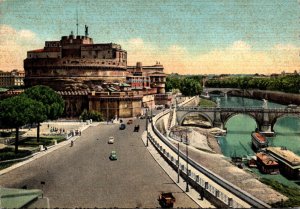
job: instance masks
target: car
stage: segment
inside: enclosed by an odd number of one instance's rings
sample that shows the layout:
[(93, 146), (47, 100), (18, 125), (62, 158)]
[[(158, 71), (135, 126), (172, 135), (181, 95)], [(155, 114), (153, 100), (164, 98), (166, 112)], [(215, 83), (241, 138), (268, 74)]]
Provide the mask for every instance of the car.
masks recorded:
[(135, 125), (134, 130), (134, 132), (139, 132), (139, 127), (140, 129), (139, 125)]
[(113, 144), (114, 142), (114, 137), (110, 136), (108, 142), (108, 144)]
[(116, 151), (111, 151), (111, 153), (109, 157), (110, 160), (117, 160), (117, 155)]
[(131, 120), (128, 120), (127, 125), (128, 123), (128, 125), (133, 123), (133, 120), (129, 119)]
[(157, 105), (156, 108), (158, 110), (162, 110), (164, 107), (164, 105)]
[(126, 127), (126, 125), (122, 123), (119, 128), (120, 130), (124, 130)]
[(142, 115), (138, 118), (143, 119), (147, 118), (146, 117), (145, 115)]

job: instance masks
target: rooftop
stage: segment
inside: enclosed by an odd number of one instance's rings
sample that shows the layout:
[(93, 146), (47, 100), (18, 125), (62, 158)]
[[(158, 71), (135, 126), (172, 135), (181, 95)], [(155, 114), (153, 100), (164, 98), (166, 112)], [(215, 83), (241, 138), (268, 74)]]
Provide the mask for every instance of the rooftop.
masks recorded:
[(260, 159), (264, 164), (270, 166), (274, 166), (278, 165), (277, 161), (274, 158), (267, 154), (262, 152), (260, 152), (256, 154), (256, 157)]
[(256, 138), (256, 140), (258, 140), (260, 142), (266, 142), (267, 141), (266, 137), (259, 133), (254, 132), (253, 134), (252, 132), (252, 136)]
[(36, 50), (31, 50), (27, 52), (44, 52), (44, 49), (34, 49)]
[(42, 191), (37, 189), (32, 189), (28, 190), (24, 189), (18, 189), (4, 188), (0, 188), (0, 207), (3, 208), (21, 208), (29, 203), (33, 200), (37, 198), (42, 195)]

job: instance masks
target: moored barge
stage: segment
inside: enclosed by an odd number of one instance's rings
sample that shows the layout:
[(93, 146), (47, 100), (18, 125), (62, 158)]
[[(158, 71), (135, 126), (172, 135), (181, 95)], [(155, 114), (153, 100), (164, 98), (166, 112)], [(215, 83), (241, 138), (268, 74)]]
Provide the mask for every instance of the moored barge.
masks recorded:
[(282, 174), (289, 179), (298, 180), (300, 180), (300, 156), (289, 150), (288, 150), (284, 147), (268, 147), (266, 150), (266, 152), (277, 160), (279, 164), (280, 173)]
[(279, 174), (279, 165), (277, 161), (271, 156), (266, 153), (262, 152), (260, 152), (256, 154), (257, 159), (256, 164), (257, 162), (257, 167), (260, 171), (261, 172), (265, 174)]
[(252, 146), (256, 152), (257, 151), (258, 151), (262, 149), (263, 148), (269, 147), (268, 146), (268, 142), (267, 138), (263, 135), (257, 132), (252, 132), (251, 137), (252, 135)]

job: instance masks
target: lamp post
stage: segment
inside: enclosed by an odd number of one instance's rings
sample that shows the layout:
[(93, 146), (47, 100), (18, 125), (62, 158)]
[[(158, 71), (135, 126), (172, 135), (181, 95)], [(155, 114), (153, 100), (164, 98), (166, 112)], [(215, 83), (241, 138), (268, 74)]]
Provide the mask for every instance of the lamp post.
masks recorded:
[(188, 158), (188, 150), (187, 139), (188, 141), (187, 133), (188, 129), (186, 129), (186, 142), (185, 140), (186, 146), (186, 155), (187, 159), (186, 157), (187, 166), (186, 164), (187, 169), (187, 173), (186, 171), (187, 174), (186, 185), (186, 192), (189, 192), (189, 188), (188, 181), (189, 174), (188, 163), (189, 165)]
[(146, 124), (147, 138), (146, 145), (148, 148), (148, 138), (149, 134), (148, 129), (148, 109), (146, 109)]
[(178, 165), (178, 177), (177, 175), (178, 179), (177, 177), (177, 183), (181, 182), (180, 181), (180, 169), (179, 156), (179, 143), (177, 143), (178, 153), (178, 159), (177, 157)]
[(106, 111), (107, 123), (107, 125), (109, 120), (108, 117), (109, 112), (108, 109), (108, 105), (109, 107), (108, 102), (109, 99), (107, 97), (106, 107)]

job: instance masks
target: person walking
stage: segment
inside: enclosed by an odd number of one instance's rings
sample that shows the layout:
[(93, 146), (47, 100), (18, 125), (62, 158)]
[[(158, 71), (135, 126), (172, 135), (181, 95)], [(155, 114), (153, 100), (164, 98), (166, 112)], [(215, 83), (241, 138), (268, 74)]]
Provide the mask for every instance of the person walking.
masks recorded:
[(204, 198), (204, 189), (202, 187), (200, 191), (200, 197), (202, 201)]
[(71, 142), (70, 147), (72, 147), (74, 143), (73, 139), (71, 139)]

